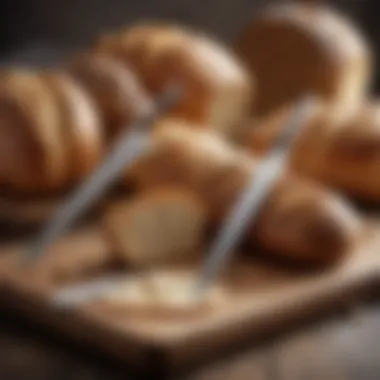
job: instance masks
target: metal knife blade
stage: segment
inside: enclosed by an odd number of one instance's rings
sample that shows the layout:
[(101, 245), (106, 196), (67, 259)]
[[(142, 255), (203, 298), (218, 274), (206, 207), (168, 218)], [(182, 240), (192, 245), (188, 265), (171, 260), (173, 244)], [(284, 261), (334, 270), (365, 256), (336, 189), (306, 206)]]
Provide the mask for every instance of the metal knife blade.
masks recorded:
[(293, 143), (298, 136), (313, 104), (314, 100), (312, 97), (306, 97), (301, 99), (294, 109), (286, 123), (285, 127), (273, 147), (260, 164), (256, 171), (253, 174), (250, 182), (235, 205), (232, 209), (230, 214), (220, 229), (216, 238), (212, 243), (207, 255), (195, 288), (195, 295), (198, 297), (203, 295), (213, 283), (217, 276), (224, 266), (236, 247), (239, 243), (248, 225), (252, 223), (258, 215), (269, 194), (282, 172), (286, 163), (286, 160)]
[(137, 119), (133, 124), (124, 131), (109, 155), (100, 166), (74, 193), (61, 207), (57, 213), (32, 243), (30, 248), (26, 251), (25, 258), (25, 263), (29, 263), (43, 254), (46, 248), (51, 244), (73, 224), (79, 216), (85, 212), (87, 208), (102, 196), (110, 185), (114, 183), (122, 172), (147, 148), (149, 143), (148, 134), (151, 127), (159, 117), (166, 113), (179, 99), (181, 95), (181, 90), (179, 86), (175, 85), (170, 85), (156, 100), (154, 106)]
[(60, 309), (72, 309), (85, 303), (90, 302), (108, 294), (120, 286), (126, 280), (127, 276), (125, 273), (116, 275), (104, 276), (96, 279), (73, 285), (68, 286), (58, 290), (52, 295), (51, 301), (54, 306)]

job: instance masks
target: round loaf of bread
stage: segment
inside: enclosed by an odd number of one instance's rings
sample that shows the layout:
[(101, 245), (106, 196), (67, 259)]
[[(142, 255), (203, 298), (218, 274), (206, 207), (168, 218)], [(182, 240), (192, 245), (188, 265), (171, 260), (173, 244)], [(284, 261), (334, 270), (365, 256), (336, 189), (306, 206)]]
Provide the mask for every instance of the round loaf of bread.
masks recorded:
[(291, 103), (304, 94), (318, 94), (334, 108), (343, 109), (348, 113), (355, 108), (367, 90), (372, 76), (372, 60), (370, 50), (364, 38), (351, 22), (338, 12), (322, 4), (292, 2), (294, 3), (277, 4), (266, 8), (246, 26), (236, 41), (236, 52), (256, 78), (256, 94), (252, 109), (255, 115), (265, 115)]
[(187, 120), (214, 127), (223, 133), (232, 134), (239, 133), (234, 130), (247, 115), (252, 94), (252, 80), (243, 66), (234, 56), (227, 47), (211, 38), (185, 29), (181, 29), (174, 25), (141, 25), (120, 34), (119, 41), (116, 37), (112, 39), (100, 41), (96, 48), (102, 52), (118, 58), (131, 65), (151, 94), (156, 94), (163, 90), (169, 83), (175, 82), (181, 84), (184, 90), (183, 97), (177, 106), (169, 112), (170, 116), (182, 117)]
[(68, 169), (67, 180), (71, 183), (82, 180), (94, 169), (101, 159), (105, 144), (99, 111), (92, 99), (78, 84), (73, 78), (63, 72), (56, 71), (43, 74), (43, 78), (51, 91), (59, 108), (62, 134), (63, 135), (62, 144), (66, 147)]
[[(293, 176), (288, 176), (285, 180), (279, 183), (272, 193), (262, 211), (259, 219), (253, 227), (252, 233), (259, 245), (265, 247), (274, 252), (280, 252), (286, 247), (287, 253), (285, 258), (292, 261), (314, 265), (318, 263), (322, 266), (330, 266), (339, 263), (345, 250), (346, 255), (352, 249), (361, 228), (361, 222), (353, 210), (349, 207), (349, 203), (336, 194), (327, 192), (324, 187)], [(304, 252), (308, 252), (307, 257)]]
[[(367, 98), (353, 114), (348, 117), (332, 120), (322, 108), (314, 112), (307, 121), (300, 137), (296, 142), (293, 148), (291, 158), (291, 166), (298, 173), (304, 177), (308, 177), (334, 188), (338, 189), (348, 195), (364, 200), (378, 202), (380, 198), (380, 179), (377, 174), (380, 156), (380, 105), (378, 100)], [(260, 120), (252, 121), (249, 137), (245, 142), (247, 147), (255, 155), (264, 155), (270, 148), (283, 129), (289, 116), (289, 109), (285, 109)]]
[(189, 37), (185, 30), (175, 25), (156, 22), (141, 22), (129, 28), (121, 30), (117, 32), (103, 36), (95, 43), (94, 50), (113, 57), (123, 62), (131, 68), (137, 75), (147, 90), (151, 93), (155, 94), (162, 89), (162, 82), (160, 78), (160, 71), (162, 68), (162, 63), (168, 55), (179, 48), (182, 44), (186, 44)]
[(141, 193), (132, 199), (115, 205), (105, 214), (105, 225), (111, 239), (115, 244), (116, 249), (122, 253), (127, 262), (135, 266), (150, 266), (194, 259), (195, 255), (203, 242), (203, 236), (206, 226), (206, 211), (202, 203), (192, 194), (184, 190), (173, 188), (161, 189), (163, 188)]
[[(380, 160), (380, 104), (378, 100), (366, 100), (350, 119), (346, 120), (334, 131), (330, 135), (322, 134), (321, 138), (322, 140), (318, 155), (319, 159), (315, 158), (314, 171), (310, 173), (313, 177), (350, 195), (363, 200), (378, 202), (380, 201), (380, 178), (378, 175)], [(324, 140), (326, 143), (322, 146)], [(302, 171), (307, 174), (306, 170)]]
[(61, 186), (65, 180), (67, 163), (65, 147), (62, 143), (59, 109), (48, 87), (37, 72), (18, 69), (13, 71), (8, 71), (3, 74), (0, 80), (0, 117), (1, 121), (0, 136), (4, 175), (8, 184), (16, 191), (30, 191), (47, 190)]

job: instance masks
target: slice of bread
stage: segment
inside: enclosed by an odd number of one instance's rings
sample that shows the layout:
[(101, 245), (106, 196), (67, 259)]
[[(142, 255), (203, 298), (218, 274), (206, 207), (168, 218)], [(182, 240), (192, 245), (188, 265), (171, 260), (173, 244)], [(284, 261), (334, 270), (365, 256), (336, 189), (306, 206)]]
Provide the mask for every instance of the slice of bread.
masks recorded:
[(148, 192), (139, 194), (133, 199), (111, 206), (105, 217), (105, 227), (116, 248), (132, 266), (143, 267), (192, 260), (203, 242), (203, 235), (207, 218), (203, 204), (194, 196), (184, 190), (171, 188), (155, 189)]

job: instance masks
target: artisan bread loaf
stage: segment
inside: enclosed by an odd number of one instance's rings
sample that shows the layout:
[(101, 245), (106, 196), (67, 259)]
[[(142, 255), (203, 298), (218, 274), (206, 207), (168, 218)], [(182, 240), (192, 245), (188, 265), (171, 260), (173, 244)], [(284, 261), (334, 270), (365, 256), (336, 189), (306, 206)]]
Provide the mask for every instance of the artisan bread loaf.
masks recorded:
[(187, 31), (180, 27), (173, 24), (167, 24), (156, 22), (140, 22), (130, 27), (123, 29), (113, 33), (101, 36), (95, 44), (94, 50), (113, 57), (127, 65), (134, 71), (148, 91), (154, 94), (162, 90), (162, 86), (161, 71), (163, 67), (162, 63), (183, 44), (186, 44), (189, 38)]
[[(362, 103), (355, 113), (348, 118), (333, 122), (323, 111), (314, 113), (305, 126), (303, 132), (294, 146), (291, 157), (291, 164), (293, 169), (302, 176), (308, 177), (340, 190), (351, 196), (370, 201), (380, 201), (380, 179), (377, 174), (380, 148), (380, 105), (377, 99), (368, 100)], [(289, 110), (283, 110), (260, 120), (252, 121), (250, 136), (246, 141), (246, 145), (254, 155), (263, 155), (270, 147), (283, 128), (289, 115)]]
[(16, 191), (34, 191), (50, 189), (61, 186), (65, 179), (67, 168), (67, 158), (60, 126), (59, 110), (47, 86), (37, 72), (19, 69), (3, 72), (0, 81), (0, 137), (2, 152), (2, 163), (6, 183)]
[(252, 81), (244, 68), (226, 47), (209, 37), (172, 25), (140, 25), (120, 33), (119, 39), (115, 36), (100, 40), (96, 46), (96, 50), (117, 58), (130, 65), (137, 73), (151, 94), (156, 94), (162, 91), (169, 83), (176, 82), (182, 84), (184, 91), (183, 97), (177, 106), (170, 111), (170, 115), (181, 117), (191, 121), (214, 126), (224, 133), (237, 133), (234, 129), (247, 115), (250, 100), (252, 96)]
[(291, 103), (304, 94), (314, 94), (319, 95), (330, 104), (331, 108), (351, 112), (366, 92), (372, 76), (372, 60), (370, 50), (364, 38), (353, 24), (337, 11), (323, 4), (304, 2), (288, 2), (267, 7), (246, 26), (236, 41), (236, 52), (254, 75), (256, 82), (256, 95), (252, 106), (255, 115), (265, 115)]
[(67, 181), (71, 183), (81, 180), (92, 172), (100, 160), (104, 151), (104, 142), (103, 128), (99, 111), (94, 102), (75, 80), (63, 72), (58, 71), (43, 73), (43, 79), (48, 86), (52, 93), (59, 110), (59, 115), (63, 137), (60, 144), (66, 148), (67, 154), (66, 158), (68, 166)]
[(106, 213), (104, 224), (110, 238), (115, 244), (116, 249), (120, 252), (129, 264), (140, 267), (193, 260), (203, 241), (203, 236), (206, 226), (206, 214), (204, 205), (200, 202), (194, 194), (182, 189), (170, 188), (158, 188), (137, 195), (130, 199), (113, 205)]
[[(200, 130), (191, 126), (180, 125), (174, 121), (164, 121), (152, 135), (151, 148), (127, 173), (126, 178), (144, 189), (171, 184), (182, 185), (197, 194), (207, 207), (211, 217), (215, 222), (222, 221), (247, 184), (260, 162), (248, 153), (232, 147), (211, 131)], [(272, 191), (258, 221), (251, 226), (247, 235), (247, 241), (258, 243), (264, 248), (284, 257), (314, 264), (327, 264), (333, 262), (344, 254), (356, 238), (360, 225), (357, 215), (347, 203), (338, 196), (311, 182), (305, 182), (290, 174), (285, 174)], [(281, 243), (272, 237), (272, 231), (283, 224), (290, 233), (281, 235)], [(274, 226), (272, 217), (278, 221)]]

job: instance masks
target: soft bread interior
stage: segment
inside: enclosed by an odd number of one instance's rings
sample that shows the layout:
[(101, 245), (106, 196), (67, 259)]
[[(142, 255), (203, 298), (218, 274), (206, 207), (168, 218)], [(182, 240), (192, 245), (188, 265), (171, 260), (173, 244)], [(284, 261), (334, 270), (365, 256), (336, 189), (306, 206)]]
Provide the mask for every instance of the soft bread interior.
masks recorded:
[(137, 266), (148, 266), (182, 260), (193, 257), (201, 244), (206, 222), (206, 216), (204, 206), (193, 196), (185, 191), (160, 189), (140, 194), (136, 198), (113, 207), (107, 214), (105, 219), (107, 228), (116, 246), (130, 264)]

